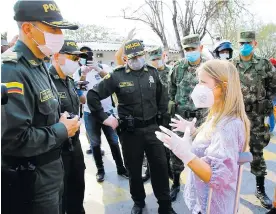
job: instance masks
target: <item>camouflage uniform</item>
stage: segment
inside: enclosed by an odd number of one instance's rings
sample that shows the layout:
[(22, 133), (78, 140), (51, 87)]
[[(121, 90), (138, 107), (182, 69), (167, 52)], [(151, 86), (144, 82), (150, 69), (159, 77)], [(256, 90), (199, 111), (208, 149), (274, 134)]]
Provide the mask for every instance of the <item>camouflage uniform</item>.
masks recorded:
[[(270, 140), (269, 128), (265, 126), (264, 121), (264, 117), (269, 115), (273, 109), (272, 99), (272, 95), (275, 95), (276, 87), (276, 73), (271, 63), (266, 59), (253, 55), (253, 57), (249, 62), (244, 62), (238, 57), (233, 60), (234, 63), (238, 70), (240, 74), (240, 78), (242, 86), (242, 90), (246, 111), (251, 123), (250, 144), (250, 150), (253, 155), (254, 159), (251, 163), (251, 171), (254, 175), (259, 176), (266, 176), (266, 165), (265, 161), (263, 157), (263, 148), (267, 146)], [(256, 36), (251, 32), (241, 32), (241, 37), (244, 38), (252, 38)]]
[[(271, 201), (265, 192), (264, 183), (266, 172), (266, 164), (263, 155), (263, 150), (268, 144), (270, 140), (270, 136), (269, 127), (266, 127), (264, 123), (264, 117), (270, 115), (273, 109), (272, 98), (276, 91), (276, 72), (269, 60), (259, 57), (254, 54), (251, 60), (247, 61), (242, 61), (240, 57), (235, 58), (233, 61), (240, 74), (240, 79), (242, 87), (242, 91), (244, 98), (245, 107), (247, 115), (251, 123), (250, 142), (250, 151), (253, 156), (253, 160), (251, 163), (251, 173), (256, 176), (256, 192), (255, 194), (265, 208), (270, 209), (271, 207)], [(255, 32), (249, 31), (240, 32), (240, 43), (255, 41)]]
[[(201, 125), (204, 115), (204, 110), (200, 110), (195, 107), (191, 98), (189, 97), (198, 81), (196, 73), (196, 69), (203, 63), (207, 60), (201, 57), (201, 62), (197, 65), (190, 65), (187, 59), (182, 59), (176, 63), (171, 72), (170, 80), (169, 97), (171, 102), (175, 103), (175, 113), (188, 120), (192, 120), (195, 116), (197, 119), (197, 125)], [(199, 37), (196, 35), (192, 35), (184, 37), (183, 41), (184, 45), (184, 48), (189, 47), (198, 47), (200, 43)], [(172, 168), (175, 173), (180, 173), (184, 170), (184, 166), (183, 162), (172, 153), (171, 154)]]

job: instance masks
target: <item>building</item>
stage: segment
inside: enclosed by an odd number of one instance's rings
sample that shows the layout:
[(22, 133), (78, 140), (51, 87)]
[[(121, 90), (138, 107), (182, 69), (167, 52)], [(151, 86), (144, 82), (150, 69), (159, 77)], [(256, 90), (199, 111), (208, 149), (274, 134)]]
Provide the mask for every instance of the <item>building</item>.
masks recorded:
[[(94, 56), (94, 60), (101, 63), (109, 65), (111, 65), (111, 61), (115, 63), (115, 54), (117, 50), (121, 47), (121, 43), (98, 42), (96, 41), (88, 41), (86, 42), (79, 42), (78, 45), (80, 48), (84, 46), (87, 46), (91, 48), (93, 52)], [(180, 55), (178, 50), (176, 50), (170, 49), (169, 53), (170, 59), (176, 60), (180, 58)], [(145, 45), (146, 50), (148, 50), (156, 46), (152, 45)]]

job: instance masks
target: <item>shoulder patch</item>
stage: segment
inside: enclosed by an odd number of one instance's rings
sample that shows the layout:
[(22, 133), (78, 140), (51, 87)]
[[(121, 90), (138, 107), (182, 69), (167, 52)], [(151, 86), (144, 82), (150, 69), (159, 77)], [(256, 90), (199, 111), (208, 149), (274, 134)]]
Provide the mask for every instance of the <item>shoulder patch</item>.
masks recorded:
[(103, 77), (103, 79), (109, 79), (111, 76), (109, 72), (108, 74)]
[(21, 58), (22, 54), (22, 53), (15, 52), (11, 51), (8, 51), (4, 53), (1, 56), (1, 61), (4, 62), (12, 62), (17, 63), (20, 58)]
[(117, 66), (113, 71), (119, 71), (123, 69), (124, 67), (125, 69), (125, 65), (119, 65), (121, 66)]
[(24, 95), (24, 85), (22, 83), (18, 82), (10, 82), (6, 83), (2, 83), (7, 87), (7, 90), (8, 94), (19, 94)]

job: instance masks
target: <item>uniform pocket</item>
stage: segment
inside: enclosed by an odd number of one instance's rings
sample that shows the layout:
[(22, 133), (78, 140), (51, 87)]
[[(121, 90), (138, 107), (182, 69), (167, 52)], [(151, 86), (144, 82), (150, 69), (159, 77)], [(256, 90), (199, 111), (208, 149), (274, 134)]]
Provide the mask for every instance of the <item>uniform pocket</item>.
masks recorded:
[(52, 125), (56, 123), (56, 111), (58, 111), (58, 101), (56, 99), (52, 99), (45, 102), (42, 102), (38, 104), (38, 109), (39, 111), (45, 118), (46, 125)]

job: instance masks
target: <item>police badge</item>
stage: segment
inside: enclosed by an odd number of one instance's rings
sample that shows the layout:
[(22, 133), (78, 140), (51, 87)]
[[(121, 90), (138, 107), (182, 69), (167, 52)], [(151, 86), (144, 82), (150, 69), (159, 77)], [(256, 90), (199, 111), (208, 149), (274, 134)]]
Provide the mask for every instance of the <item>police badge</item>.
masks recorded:
[(154, 80), (153, 76), (149, 76), (149, 83), (151, 88), (151, 84), (155, 83), (154, 82)]

